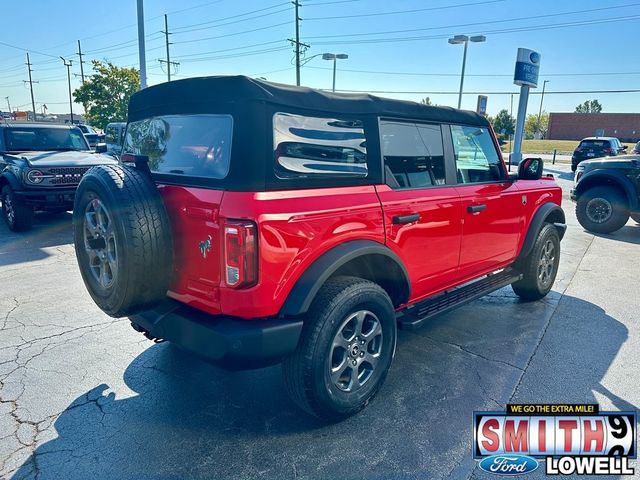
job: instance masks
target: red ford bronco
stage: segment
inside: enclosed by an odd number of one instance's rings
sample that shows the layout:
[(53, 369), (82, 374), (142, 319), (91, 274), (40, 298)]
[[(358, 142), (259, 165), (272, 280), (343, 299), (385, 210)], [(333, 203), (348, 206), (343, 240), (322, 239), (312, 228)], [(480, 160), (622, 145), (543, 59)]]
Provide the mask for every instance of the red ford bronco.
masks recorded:
[(253, 368), (283, 361), (284, 383), (295, 403), (315, 416), (336, 420), (353, 414), (365, 407), (383, 383), (395, 353), (397, 328), (415, 328), (434, 316), (509, 284), (525, 300), (541, 299), (552, 289), (558, 266), (561, 240), (566, 228), (559, 187), (551, 177), (542, 177), (542, 160), (526, 159), (516, 175), (508, 173), (488, 120), (474, 113), (364, 95), (344, 95), (238, 77), (189, 78), (150, 87), (132, 96), (120, 166), (96, 166), (84, 175), (76, 196), (74, 212), (76, 254), (84, 281), (97, 306), (113, 317), (129, 316), (134, 328), (150, 338), (167, 340), (226, 368)]

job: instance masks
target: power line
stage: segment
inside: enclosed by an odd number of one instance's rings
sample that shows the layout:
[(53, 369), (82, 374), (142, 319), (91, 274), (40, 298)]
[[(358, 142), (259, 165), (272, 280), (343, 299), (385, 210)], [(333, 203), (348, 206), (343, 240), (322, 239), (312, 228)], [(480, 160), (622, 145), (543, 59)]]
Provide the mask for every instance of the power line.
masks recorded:
[(208, 40), (217, 39), (240, 35), (269, 29), (279, 27), (279, 26), (290, 25), (290, 21), (280, 23), (252, 29), (227, 34), (208, 37), (198, 38), (190, 40), (177, 41), (172, 43), (176, 44), (180, 44), (200, 42)]
[[(200, 27), (206, 25), (217, 24), (213, 26), (219, 26), (231, 24), (249, 20), (288, 11), (288, 8), (256, 16), (254, 14), (280, 7), (288, 4), (288, 2), (282, 2), (271, 6), (234, 15), (213, 20), (183, 26), (174, 28), (175, 33), (179, 34), (188, 32), (201, 30), (203, 28), (193, 28), (196, 27)], [(230, 22), (217, 25), (223, 22), (247, 16), (250, 15), (254, 15), (248, 18), (239, 20), (235, 22)]]
[[(495, 35), (513, 33), (528, 31), (545, 30), (559, 28), (587, 26), (613, 22), (627, 21), (631, 21), (640, 19), (640, 14), (633, 16), (624, 16), (593, 20), (587, 20), (554, 24), (539, 25), (526, 27), (515, 27), (506, 29), (490, 30), (480, 30), (466, 33), (470, 34), (480, 33), (488, 35)], [(314, 45), (342, 45), (388, 43), (401, 42), (420, 40), (430, 40), (448, 38), (453, 33), (448, 33), (442, 34), (426, 36), (397, 37), (389, 38), (342, 41), (318, 42), (314, 42)]]
[(338, 38), (368, 36), (426, 31), (438, 30), (448, 28), (455, 28), (459, 29), (465, 27), (501, 23), (507, 23), (511, 22), (536, 19), (596, 12), (606, 10), (610, 10), (620, 8), (625, 8), (640, 5), (640, 2), (624, 5), (617, 5), (605, 7), (548, 14), (527, 16), (498, 20), (492, 20), (479, 22), (465, 23), (463, 24), (459, 23), (441, 26), (412, 29), (407, 29), (387, 31), (354, 33), (331, 35), (322, 35), (306, 37), (308, 40), (328, 38)]
[[(360, 93), (383, 94), (419, 94), (442, 95), (459, 95), (459, 91), (405, 91), (383, 90), (336, 90), (345, 93)], [(562, 91), (545, 91), (545, 95), (554, 94), (606, 94), (629, 93), (640, 93), (640, 89), (618, 89), (614, 90), (584, 90)], [(517, 95), (520, 93), (516, 91), (480, 91), (474, 92), (464, 91), (465, 95)], [(542, 92), (530, 91), (530, 95), (538, 95)]]
[[(341, 68), (341, 72), (346, 72), (370, 74), (383, 75), (421, 76), (452, 77), (459, 77), (461, 73), (437, 73), (431, 72), (427, 73), (423, 72), (411, 72), (383, 71), (365, 70)], [(630, 75), (640, 75), (640, 72), (573, 72), (569, 73), (546, 73), (540, 77), (581, 76), (607, 76)], [(465, 73), (465, 77), (512, 77), (514, 73), (496, 74), (475, 74)], [(307, 68), (325, 70), (332, 70), (331, 67), (308, 66)]]
[(329, 20), (338, 19), (345, 19), (356, 18), (391, 15), (413, 13), (441, 10), (470, 6), (474, 6), (486, 4), (499, 3), (506, 1), (507, 0), (483, 0), (484, 1), (458, 4), (443, 6), (397, 11), (382, 12), (334, 16), (322, 17), (315, 17), (305, 18), (305, 21)]

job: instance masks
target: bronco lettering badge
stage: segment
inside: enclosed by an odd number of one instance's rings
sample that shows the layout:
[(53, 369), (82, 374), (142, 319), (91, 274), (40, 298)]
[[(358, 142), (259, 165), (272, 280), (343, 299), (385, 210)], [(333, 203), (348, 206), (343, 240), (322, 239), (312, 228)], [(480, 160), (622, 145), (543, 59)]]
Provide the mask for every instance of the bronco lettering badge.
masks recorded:
[(211, 244), (212, 238), (209, 234), (207, 239), (200, 242), (199, 244), (199, 248), (201, 253), (204, 259), (205, 258), (206, 260), (208, 252), (211, 250)]

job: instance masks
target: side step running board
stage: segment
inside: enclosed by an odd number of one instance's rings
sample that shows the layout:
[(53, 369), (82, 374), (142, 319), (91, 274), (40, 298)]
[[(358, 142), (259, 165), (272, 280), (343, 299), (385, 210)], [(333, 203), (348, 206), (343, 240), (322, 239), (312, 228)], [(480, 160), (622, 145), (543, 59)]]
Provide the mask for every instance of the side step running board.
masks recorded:
[(521, 279), (522, 274), (511, 269), (506, 269), (498, 273), (492, 274), (474, 282), (448, 291), (423, 301), (403, 311), (398, 318), (398, 324), (400, 328), (409, 330), (417, 328), (426, 321), (440, 314), (447, 312), (464, 304), (472, 301)]

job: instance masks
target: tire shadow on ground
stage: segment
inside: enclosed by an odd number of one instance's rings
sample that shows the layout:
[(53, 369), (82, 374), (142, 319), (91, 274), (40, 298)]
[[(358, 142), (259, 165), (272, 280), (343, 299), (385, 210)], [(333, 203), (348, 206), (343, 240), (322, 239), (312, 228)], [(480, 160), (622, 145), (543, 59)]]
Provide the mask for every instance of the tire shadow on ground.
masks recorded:
[[(529, 328), (535, 314), (512, 315), (510, 329), (504, 330), (508, 319), (496, 317), (496, 302), (508, 302), (509, 308), (500, 303), (499, 310), (507, 315), (516, 310), (537, 312), (545, 301), (525, 304), (509, 298), (505, 300), (495, 297), (480, 304), (476, 302), (431, 322), (416, 332), (403, 332), (399, 339), (396, 357), (387, 381), (376, 399), (362, 413), (336, 425), (325, 425), (298, 410), (286, 396), (278, 367), (244, 372), (226, 372), (202, 362), (166, 344), (152, 346), (133, 360), (124, 373), (125, 384), (137, 394), (128, 398), (119, 398), (103, 383), (77, 397), (53, 423), (58, 437), (40, 445), (11, 479), (75, 479), (98, 478), (120, 479), (229, 478), (467, 478), (475, 466), (471, 456), (473, 410), (495, 410), (511, 400), (531, 356), (513, 356), (514, 365), (492, 357), (516, 347), (513, 338), (522, 336), (528, 342), (525, 350), (554, 356), (554, 349), (537, 343), (542, 331)], [(568, 300), (582, 320), (550, 342), (552, 347), (558, 342), (567, 350), (564, 355), (546, 359), (554, 366), (536, 391), (548, 393), (546, 397), (522, 398), (522, 389), (517, 400), (535, 403), (550, 402), (596, 403), (593, 391), (608, 392), (600, 383), (628, 334), (626, 327), (597, 306), (577, 298), (563, 297), (561, 304)], [(606, 395), (621, 409), (636, 408), (610, 392)], [(469, 318), (474, 309), (482, 313)]]

